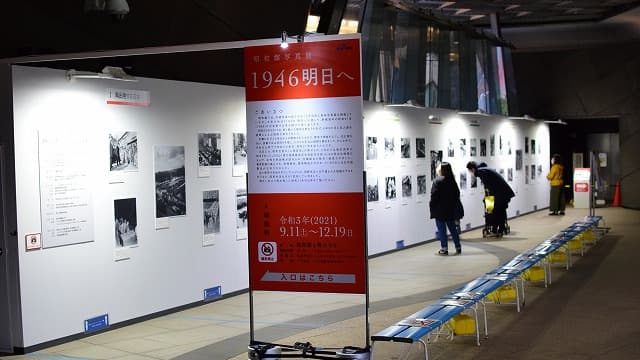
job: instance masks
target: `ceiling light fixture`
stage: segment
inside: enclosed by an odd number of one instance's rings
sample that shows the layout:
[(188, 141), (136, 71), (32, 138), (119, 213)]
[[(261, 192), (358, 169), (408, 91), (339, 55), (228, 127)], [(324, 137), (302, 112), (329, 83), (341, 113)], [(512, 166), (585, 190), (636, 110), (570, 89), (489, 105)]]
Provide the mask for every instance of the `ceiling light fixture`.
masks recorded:
[(558, 120), (544, 120), (544, 123), (548, 124), (563, 125), (567, 125), (569, 124), (565, 122), (561, 119), (556, 119)]
[(81, 71), (77, 71), (73, 69), (66, 71), (65, 77), (70, 81), (76, 79), (105, 79), (109, 80), (130, 81), (137, 81), (136, 78), (128, 74), (120, 67), (107, 66), (102, 69), (100, 73)]
[(476, 111), (458, 111), (458, 114), (461, 115), (482, 116), (486, 117), (489, 116), (486, 112), (481, 109), (477, 109)]
[(427, 119), (430, 124), (442, 124), (442, 119), (434, 115), (428, 115)]
[(280, 46), (282, 49), (286, 49), (288, 48), (287, 37), (287, 33), (286, 31), (282, 31), (281, 36), (281, 42)]
[(522, 120), (534, 122), (538, 119), (536, 119), (526, 114), (525, 114), (521, 117), (509, 117), (510, 120)]

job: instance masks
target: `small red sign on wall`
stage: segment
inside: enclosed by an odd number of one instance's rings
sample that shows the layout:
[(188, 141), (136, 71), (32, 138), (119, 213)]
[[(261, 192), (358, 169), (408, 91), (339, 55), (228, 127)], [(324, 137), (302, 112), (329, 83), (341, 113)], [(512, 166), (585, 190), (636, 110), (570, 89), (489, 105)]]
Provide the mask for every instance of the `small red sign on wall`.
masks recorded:
[(589, 184), (587, 183), (575, 183), (574, 186), (574, 191), (577, 192), (588, 192), (589, 190)]

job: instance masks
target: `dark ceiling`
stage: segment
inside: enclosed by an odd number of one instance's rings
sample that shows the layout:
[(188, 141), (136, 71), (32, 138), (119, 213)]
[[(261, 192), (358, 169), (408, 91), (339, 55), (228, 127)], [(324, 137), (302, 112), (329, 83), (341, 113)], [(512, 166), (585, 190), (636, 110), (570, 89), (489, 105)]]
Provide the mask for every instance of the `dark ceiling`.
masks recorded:
[(430, 13), (435, 14), (460, 22), (465, 22), (476, 25), (486, 25), (490, 23), (489, 14), (497, 14), (501, 25), (506, 27), (513, 26), (549, 24), (583, 22), (592, 22), (601, 21), (629, 10), (640, 5), (640, 1), (636, 0), (495, 0), (491, 1), (480, 0), (439, 1), (424, 0), (402, 1)]
[[(365, 0), (250, 0), (240, 1), (188, 0), (128, 0), (130, 10), (126, 16), (115, 16), (100, 12), (85, 12), (86, 4), (105, 0), (21, 0), (3, 2), (3, 20), (0, 24), (0, 59), (41, 55), (235, 41), (278, 37), (284, 29), (290, 34), (304, 33), (308, 13), (333, 15), (332, 10), (342, 8), (346, 17), (356, 17)], [(496, 14), (505, 40), (514, 45), (516, 51), (543, 51), (640, 39), (640, 0), (471, 0), (449, 1), (407, 0), (368, 0), (384, 2), (389, 5), (468, 26), (488, 28), (491, 14)], [(210, 52), (135, 56), (42, 63), (38, 66), (94, 71), (98, 71), (106, 65), (120, 66), (133, 75), (234, 85), (242, 85), (241, 49)]]

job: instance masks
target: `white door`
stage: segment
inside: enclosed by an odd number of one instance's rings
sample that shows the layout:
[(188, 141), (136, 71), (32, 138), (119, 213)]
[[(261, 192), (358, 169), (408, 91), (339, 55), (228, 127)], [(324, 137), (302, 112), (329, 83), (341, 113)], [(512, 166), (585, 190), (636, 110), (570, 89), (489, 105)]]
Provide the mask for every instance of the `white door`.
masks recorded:
[(0, 353), (13, 353), (11, 318), (9, 306), (9, 278), (7, 253), (8, 241), (6, 233), (7, 229), (6, 225), (4, 195), (5, 194), (4, 181), (5, 172), (4, 169), (5, 164), (4, 149), (0, 144)]

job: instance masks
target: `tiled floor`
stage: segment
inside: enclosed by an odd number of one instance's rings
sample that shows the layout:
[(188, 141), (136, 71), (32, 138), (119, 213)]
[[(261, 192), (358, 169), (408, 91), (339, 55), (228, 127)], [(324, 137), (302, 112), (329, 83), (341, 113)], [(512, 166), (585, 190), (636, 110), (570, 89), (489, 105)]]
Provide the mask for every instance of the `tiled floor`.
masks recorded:
[[(587, 210), (569, 209), (566, 216), (548, 216), (545, 210), (510, 220), (512, 234), (501, 239), (483, 239), (479, 230), (463, 233), (463, 255), (440, 257), (434, 255), (439, 246), (434, 242), (371, 259), (369, 263), (370, 277), (370, 320), (372, 333), (392, 324), (456, 287), (490, 270), (521, 252), (537, 244), (587, 214)], [(249, 339), (249, 297), (247, 293), (175, 313), (21, 356), (9, 356), (5, 359), (110, 359), (125, 360), (148, 359), (247, 359), (246, 349)], [(365, 298), (361, 295), (319, 294), (263, 292), (254, 294), (256, 340), (293, 344), (296, 340), (326, 347), (363, 346), (366, 340), (364, 316)], [(616, 223), (623, 231), (632, 233), (640, 230), (637, 211), (618, 208), (597, 210), (610, 223)], [(398, 359), (406, 349), (408, 358), (421, 358), (416, 350), (396, 346), (376, 353), (376, 359)], [(544, 289), (533, 289), (530, 301), (537, 302), (545, 298)], [(436, 359), (451, 350), (443, 346), (432, 351)], [(470, 353), (459, 350), (458, 358), (471, 358)], [(464, 347), (474, 349), (471, 343), (462, 341)], [(511, 310), (505, 319), (515, 316)]]

